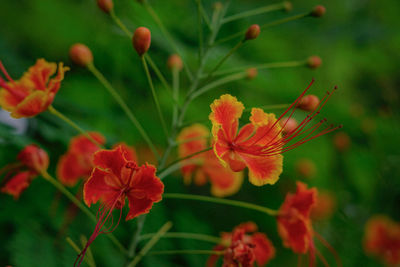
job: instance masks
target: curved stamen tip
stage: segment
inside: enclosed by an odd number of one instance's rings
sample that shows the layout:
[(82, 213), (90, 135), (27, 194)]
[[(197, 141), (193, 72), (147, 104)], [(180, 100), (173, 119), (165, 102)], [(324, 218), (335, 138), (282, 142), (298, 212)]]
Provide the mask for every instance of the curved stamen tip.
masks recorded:
[(338, 86), (336, 84), (334, 87), (334, 90), (337, 90), (338, 88)]
[(132, 162), (128, 162), (125, 167), (131, 169), (136, 169), (137, 165), (136, 163)]
[(313, 82), (311, 83), (315, 82), (315, 78), (313, 77), (311, 82)]

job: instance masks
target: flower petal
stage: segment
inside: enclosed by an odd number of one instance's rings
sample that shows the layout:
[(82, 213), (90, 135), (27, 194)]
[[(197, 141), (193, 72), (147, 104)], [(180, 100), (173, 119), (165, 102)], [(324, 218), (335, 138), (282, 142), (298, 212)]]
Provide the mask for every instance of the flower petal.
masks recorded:
[(1, 188), (1, 192), (6, 193), (11, 195), (15, 198), (13, 199), (18, 199), (21, 193), (27, 188), (28, 188), (33, 177), (31, 172), (27, 171), (23, 171), (25, 172), (20, 172), (15, 175), (7, 181), (3, 187)]
[(84, 168), (81, 164), (78, 158), (78, 155), (74, 153), (66, 153), (65, 155), (61, 156), (59, 161), (57, 165), (57, 177), (64, 185), (69, 186), (73, 186), (78, 182), (80, 177), (87, 177), (90, 175), (92, 168)]
[(101, 150), (95, 153), (93, 157), (93, 161), (94, 165), (102, 169), (106, 170), (110, 170), (115, 176), (120, 177), (121, 177), (122, 173), (121, 172), (123, 167), (126, 165), (127, 161), (123, 156), (123, 152), (121, 146), (118, 146), (118, 147), (112, 150)]
[(255, 245), (254, 249), (255, 259), (256, 257), (257, 266), (263, 266), (269, 262), (275, 255), (275, 248), (272, 243), (265, 234), (261, 233), (256, 233), (252, 235), (251, 239), (251, 243)]
[(35, 91), (24, 99), (24, 100), (17, 105), (13, 111), (12, 110), (11, 116), (15, 118), (27, 117), (31, 117), (36, 115), (46, 110), (47, 108), (46, 104), (47, 100), (47, 94), (42, 91)]

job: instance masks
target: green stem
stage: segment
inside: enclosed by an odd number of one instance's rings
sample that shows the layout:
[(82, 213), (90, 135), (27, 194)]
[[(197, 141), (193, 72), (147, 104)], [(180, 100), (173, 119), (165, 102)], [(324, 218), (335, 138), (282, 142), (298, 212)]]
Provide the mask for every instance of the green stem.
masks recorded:
[(224, 251), (205, 250), (167, 250), (163, 251), (158, 251), (150, 252), (149, 255), (165, 255), (182, 254), (187, 254), (210, 255), (223, 255), (224, 253)]
[[(45, 171), (41, 173), (41, 174), (44, 179), (50, 183), (62, 193), (73, 203), (83, 212), (95, 223), (97, 223), (97, 221), (96, 217), (88, 208), (84, 206), (82, 202), (80, 201), (59, 182), (46, 171)], [(106, 235), (109, 237), (112, 242), (120, 249), (122, 253), (127, 254), (127, 251), (124, 247), (112, 233)]]
[(74, 122), (70, 119), (57, 110), (51, 105), (48, 107), (48, 111), (62, 120), (68, 124), (77, 131), (81, 133), (82, 134), (93, 143), (97, 145), (98, 147), (103, 148), (103, 146), (94, 139), (84, 130), (80, 127)]
[(214, 77), (215, 76), (225, 75), (237, 72), (244, 71), (250, 68), (255, 68), (259, 70), (265, 69), (282, 68), (306, 66), (307, 62), (307, 60), (301, 60), (297, 61), (277, 62), (261, 64), (250, 66), (246, 66), (220, 71), (214, 73)]
[(99, 81), (108, 91), (120, 106), (130, 120), (139, 132), (144, 140), (146, 141), (156, 158), (159, 159), (160, 157), (154, 145), (142, 126), (119, 94), (106, 79), (100, 71), (95, 67), (93, 63), (87, 65), (87, 67), (89, 70)]
[[(262, 29), (264, 29), (269, 27), (278, 25), (295, 20), (309, 16), (310, 12), (306, 12), (308, 13), (304, 13), (296, 15), (282, 19), (270, 22), (259, 27)], [(220, 44), (225, 42), (236, 38), (242, 36), (246, 33), (247, 29), (243, 31), (242, 31), (219, 40), (215, 43), (215, 45)]]
[(168, 142), (168, 137), (169, 135), (167, 127), (161, 110), (159, 102), (152, 80), (146, 61), (145, 57), (143, 55), (141, 58), (144, 69), (148, 80), (149, 86), (150, 86), (153, 98), (157, 111), (159, 117), (161, 122), (164, 133)]
[(222, 204), (238, 207), (254, 210), (264, 213), (271, 216), (276, 216), (278, 215), (278, 211), (257, 205), (245, 202), (233, 200), (211, 197), (195, 195), (188, 194), (172, 193), (164, 193), (163, 198), (181, 199), (190, 200), (194, 200), (213, 203)]
[(200, 8), (200, 11), (203, 19), (206, 24), (207, 27), (211, 30), (212, 28), (209, 17), (208, 16), (204, 9), (203, 4), (202, 6), (201, 0), (198, 0)]
[(196, 0), (197, 4), (198, 14), (198, 30), (199, 48), (199, 62), (200, 62), (203, 55), (203, 34), (202, 19), (201, 8), (202, 10), (201, 1), (202, 0)]
[(216, 70), (218, 70), (227, 59), (243, 45), (245, 41), (245, 39), (242, 39), (223, 57), (213, 69), (209, 72), (207, 77), (205, 80), (205, 82), (209, 82), (208, 81), (212, 76)]
[[(182, 55), (182, 54), (177, 46), (174, 41), (172, 37), (157, 14), (151, 6), (146, 2), (143, 3), (143, 5), (147, 11), (156, 23), (170, 44), (177, 54)], [(181, 56), (185, 71), (190, 81), (191, 80), (193, 79), (192, 75), (185, 61), (184, 61), (182, 56)]]
[[(190, 239), (195, 240), (208, 242), (218, 244), (222, 241), (219, 237), (216, 237), (208, 235), (195, 233), (175, 232), (170, 232), (165, 234), (162, 238), (169, 238), (186, 239)], [(151, 233), (140, 236), (140, 240), (142, 240), (149, 239), (155, 235), (155, 233)]]
[[(67, 237), (66, 240), (69, 245), (79, 254), (81, 252), (81, 248), (79, 248), (77, 244), (69, 237)], [(93, 267), (95, 267), (96, 266), (93, 258), (89, 257), (85, 257), (84, 259), (88, 265), (88, 266)]]
[(135, 233), (132, 238), (130, 246), (128, 252), (128, 257), (131, 258), (135, 255), (136, 248), (139, 242), (140, 234), (143, 228), (146, 216), (146, 214), (144, 214), (137, 218), (137, 224)]
[(133, 260), (128, 266), (129, 267), (133, 267), (137, 265), (140, 261), (148, 252), (159, 240), (172, 226), (172, 222), (169, 221), (163, 225), (159, 230), (148, 242), (136, 256)]
[(173, 97), (172, 97), (175, 103), (173, 107), (172, 124), (172, 130), (176, 127), (178, 116), (178, 108), (179, 96), (179, 73), (180, 73), (179, 69), (175, 68), (173, 68), (172, 71)]
[(233, 15), (229, 16), (222, 20), (223, 25), (224, 24), (236, 20), (248, 17), (270, 12), (284, 9), (285, 6), (284, 3), (278, 3), (280, 4), (275, 4), (269, 5), (251, 10), (243, 12)]
[(239, 80), (244, 79), (247, 75), (247, 73), (245, 72), (240, 72), (220, 79), (208, 84), (205, 86), (199, 89), (192, 94), (191, 97), (192, 100), (205, 93), (212, 89), (217, 87), (223, 84), (229, 83), (230, 82)]
[(133, 37), (133, 33), (130, 31), (128, 29), (116, 15), (113, 8), (112, 10), (111, 8), (110, 15), (111, 17), (114, 21), (128, 37), (131, 38)]
[(160, 70), (151, 58), (149, 54), (146, 53), (144, 56), (146, 57), (146, 59), (150, 66), (152, 68), (156, 75), (172, 97), (175, 103), (175, 100), (173, 98), (173, 94), (172, 90), (167, 81)]

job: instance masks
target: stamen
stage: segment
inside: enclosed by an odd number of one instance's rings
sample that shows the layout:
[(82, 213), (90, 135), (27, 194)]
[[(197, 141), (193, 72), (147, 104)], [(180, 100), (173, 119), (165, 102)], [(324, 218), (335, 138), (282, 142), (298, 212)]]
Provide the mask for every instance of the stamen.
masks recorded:
[(330, 266), (324, 257), (317, 248), (315, 248), (316, 254), (318, 258), (318, 260), (319, 258), (325, 267), (330, 267)]
[(14, 81), (7, 72), (3, 64), (2, 65), (2, 61), (0, 61), (0, 69), (8, 80), (13, 83), (14, 83)]
[(338, 254), (334, 248), (318, 233), (316, 232), (314, 232), (315, 236), (322, 244), (323, 245), (329, 250), (335, 259), (336, 263), (338, 267), (342, 267), (343, 266), (340, 258)]

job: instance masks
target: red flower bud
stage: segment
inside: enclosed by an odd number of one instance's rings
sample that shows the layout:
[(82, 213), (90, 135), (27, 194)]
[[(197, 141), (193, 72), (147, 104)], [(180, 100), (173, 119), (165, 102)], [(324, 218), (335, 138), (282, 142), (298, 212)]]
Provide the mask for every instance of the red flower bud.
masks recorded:
[(295, 130), (298, 125), (298, 123), (295, 118), (290, 118), (284, 117), (280, 122), (281, 127), (285, 128), (283, 130), (284, 133), (289, 133)]
[(318, 56), (310, 56), (307, 60), (307, 66), (312, 69), (314, 69), (318, 68), (322, 65), (322, 61), (320, 57)]
[(326, 9), (325, 7), (321, 5), (317, 5), (317, 7), (316, 5), (312, 11), (311, 11), (310, 15), (314, 17), (321, 17), (326, 13)]
[(183, 66), (183, 64), (182, 60), (180, 56), (176, 54), (172, 54), (168, 59), (167, 64), (168, 68), (172, 70), (175, 69), (179, 71), (182, 70)]
[(313, 111), (319, 105), (320, 101), (318, 97), (314, 95), (305, 95), (301, 100), (298, 106), (298, 108), (299, 108), (306, 111)]
[(97, 0), (97, 4), (100, 9), (106, 13), (109, 14), (113, 8), (113, 0)]
[(69, 54), (71, 60), (76, 64), (85, 67), (89, 64), (93, 62), (93, 55), (91, 51), (87, 46), (83, 44), (77, 43), (70, 47)]
[(145, 27), (140, 27), (135, 30), (132, 41), (133, 43), (133, 45), (139, 56), (141, 56), (147, 52), (150, 46), (151, 42), (151, 33), (149, 29)]
[(46, 171), (48, 167), (49, 163), (49, 158), (47, 153), (36, 145), (28, 145), (19, 153), (17, 157), (19, 161), (26, 166), (34, 171), (39, 172)]
[(286, 1), (283, 3), (284, 9), (287, 13), (288, 12), (292, 11), (293, 7), (293, 4), (291, 2), (287, 1)]
[(259, 36), (260, 32), (260, 26), (256, 24), (254, 24), (250, 26), (247, 31), (245, 35), (245, 40), (250, 40), (255, 39)]
[(246, 78), (250, 80), (254, 79), (258, 74), (258, 72), (257, 68), (250, 68), (246, 70), (247, 75)]

